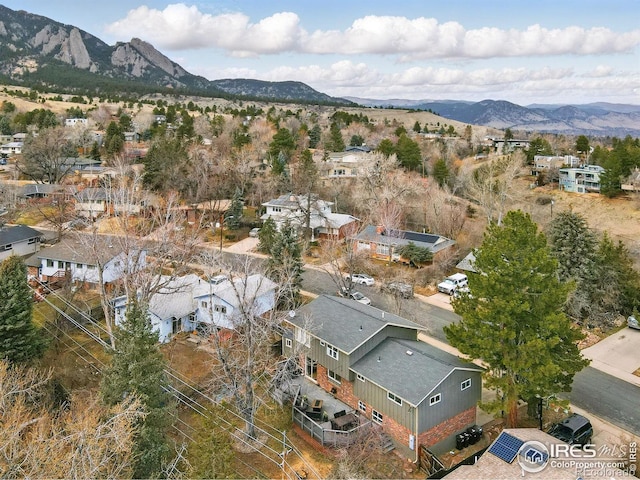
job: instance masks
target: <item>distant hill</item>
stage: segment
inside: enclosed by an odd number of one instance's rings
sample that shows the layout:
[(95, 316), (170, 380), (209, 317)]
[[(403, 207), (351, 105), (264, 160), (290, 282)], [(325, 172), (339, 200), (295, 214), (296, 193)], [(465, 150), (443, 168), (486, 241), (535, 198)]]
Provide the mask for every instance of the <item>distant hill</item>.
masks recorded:
[(204, 77), (193, 75), (161, 53), (152, 45), (137, 38), (111, 46), (89, 33), (74, 26), (60, 23), (48, 18), (23, 11), (15, 11), (0, 5), (0, 79), (8, 83), (30, 86), (55, 87), (69, 91), (116, 92), (120, 91), (146, 93), (154, 91), (175, 93), (179, 90), (189, 93), (218, 97), (240, 97), (252, 99), (295, 101), (303, 103), (317, 103), (350, 105), (349, 101), (329, 96), (299, 82), (268, 82), (244, 79), (233, 79), (210, 81)]
[(607, 103), (603, 102), (580, 105), (537, 105), (521, 106), (507, 101), (487, 100), (472, 102), (449, 100), (440, 101), (420, 100), (378, 100), (347, 97), (347, 99), (364, 106), (375, 107), (386, 107), (428, 110), (443, 117), (474, 125), (480, 125), (501, 129), (509, 128), (516, 131), (560, 133), (571, 135), (583, 134), (593, 136), (615, 136), (622, 137), (629, 135), (636, 137), (640, 136), (640, 106)]

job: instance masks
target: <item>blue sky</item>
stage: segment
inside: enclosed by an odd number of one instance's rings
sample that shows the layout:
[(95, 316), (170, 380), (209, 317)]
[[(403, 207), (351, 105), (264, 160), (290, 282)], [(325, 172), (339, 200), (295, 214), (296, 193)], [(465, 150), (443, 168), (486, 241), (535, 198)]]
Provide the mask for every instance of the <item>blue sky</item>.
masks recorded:
[(328, 95), (383, 99), (402, 98), (408, 99), (505, 100), (524, 105), (535, 103), (577, 103), (603, 102), (640, 104), (640, 3), (636, 0), (541, 0), (524, 2), (496, 0), (347, 1), (234, 0), (185, 2), (105, 0), (101, 2), (69, 0), (0, 0), (7, 8), (21, 9), (81, 28), (111, 45), (137, 37), (145, 40), (188, 71), (210, 79), (251, 78), (273, 81), (298, 80)]

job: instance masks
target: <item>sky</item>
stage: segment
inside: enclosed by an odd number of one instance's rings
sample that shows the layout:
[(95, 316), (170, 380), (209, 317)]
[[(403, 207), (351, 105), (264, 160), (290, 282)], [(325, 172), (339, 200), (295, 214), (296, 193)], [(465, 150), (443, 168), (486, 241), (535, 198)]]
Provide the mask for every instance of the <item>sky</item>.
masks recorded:
[(136, 37), (146, 41), (189, 72), (209, 79), (248, 78), (271, 81), (300, 81), (321, 92), (337, 97), (426, 100), (505, 100), (524, 106), (532, 104), (579, 104), (602, 102), (640, 105), (640, 2), (636, 0), (414, 0), (341, 0), (210, 0), (180, 3), (157, 0), (84, 0), (0, 0), (5, 7), (23, 10), (83, 29), (111, 45)]

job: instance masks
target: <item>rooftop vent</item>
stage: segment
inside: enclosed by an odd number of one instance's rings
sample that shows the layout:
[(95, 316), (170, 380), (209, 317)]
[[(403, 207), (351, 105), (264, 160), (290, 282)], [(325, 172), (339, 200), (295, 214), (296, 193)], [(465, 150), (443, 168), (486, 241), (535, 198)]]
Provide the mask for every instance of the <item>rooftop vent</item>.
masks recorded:
[(406, 353), (407, 355), (412, 356), (413, 354), (414, 353), (410, 350), (407, 350)]

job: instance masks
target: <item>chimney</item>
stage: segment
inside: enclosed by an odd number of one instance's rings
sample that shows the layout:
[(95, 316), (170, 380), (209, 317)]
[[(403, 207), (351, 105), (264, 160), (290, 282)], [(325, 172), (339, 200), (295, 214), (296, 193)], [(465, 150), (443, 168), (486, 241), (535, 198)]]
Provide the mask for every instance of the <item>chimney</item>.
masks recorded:
[(376, 233), (379, 235), (384, 235), (385, 231), (385, 229), (383, 225), (377, 225), (376, 228)]

